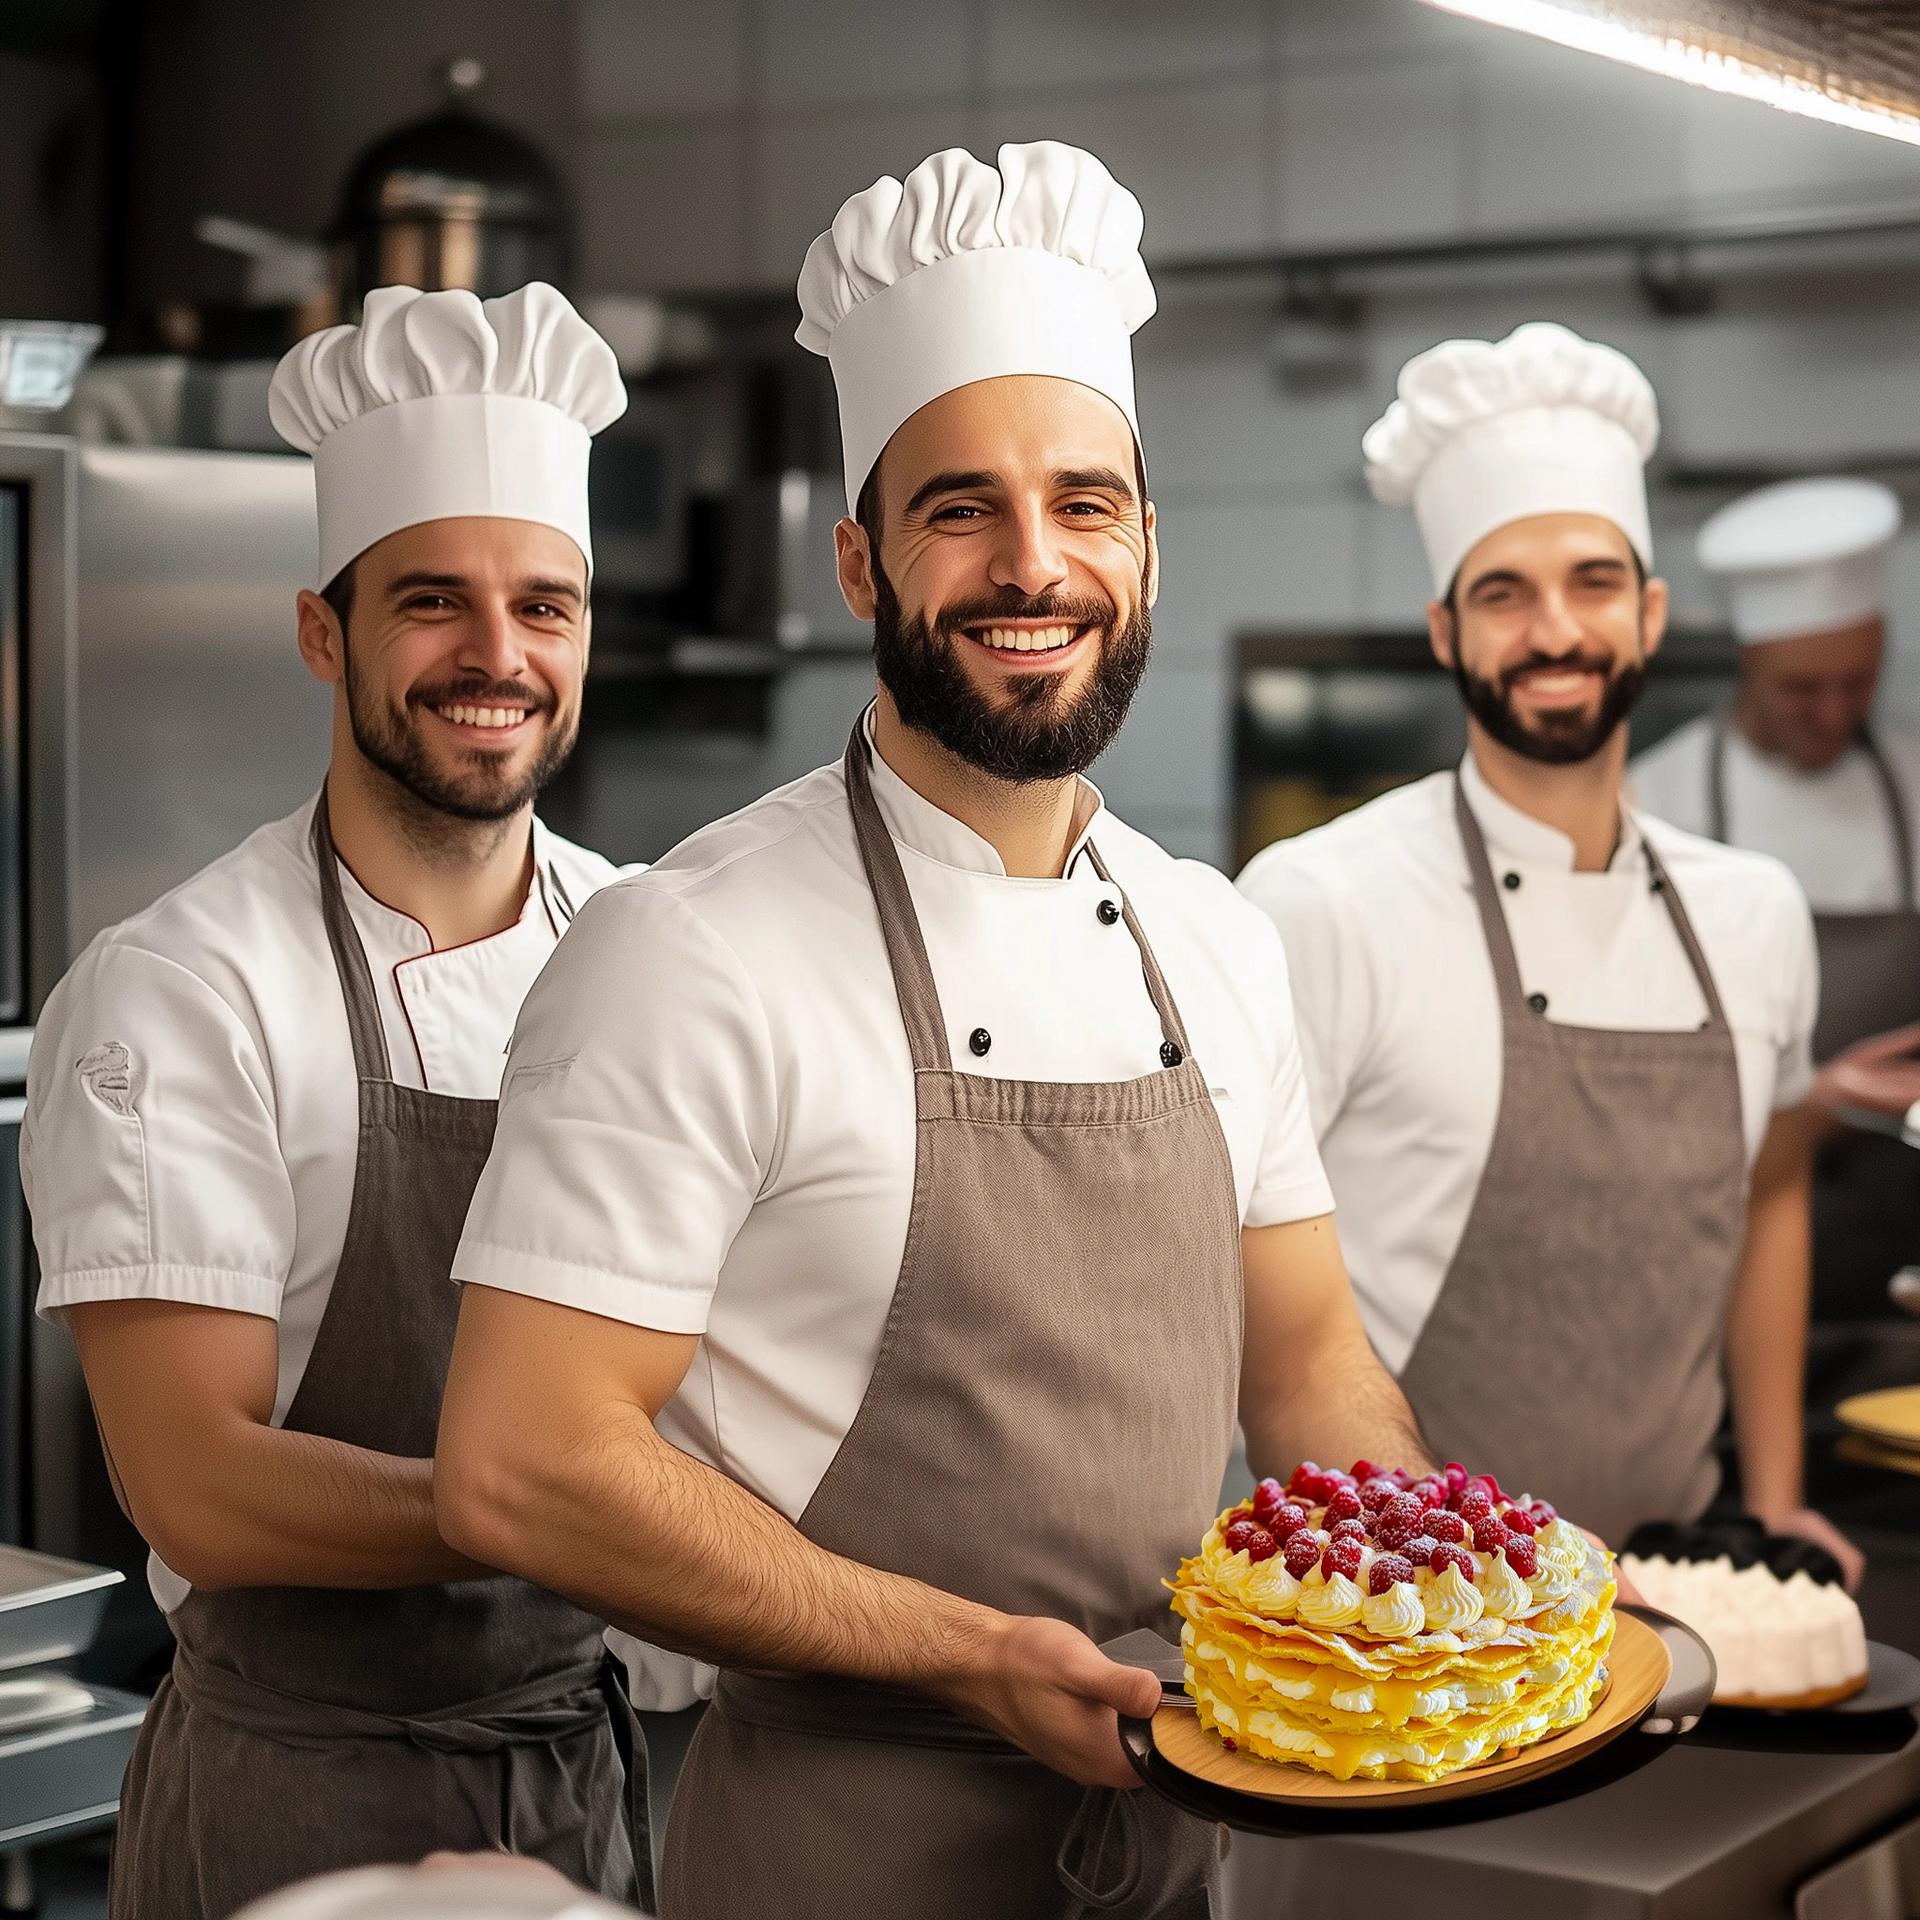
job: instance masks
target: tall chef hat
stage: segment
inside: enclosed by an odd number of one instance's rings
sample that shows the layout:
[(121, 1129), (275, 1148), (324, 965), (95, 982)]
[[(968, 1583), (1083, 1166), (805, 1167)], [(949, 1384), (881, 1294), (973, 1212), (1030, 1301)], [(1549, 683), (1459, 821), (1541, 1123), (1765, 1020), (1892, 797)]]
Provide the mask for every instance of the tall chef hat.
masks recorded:
[(374, 1867), (329, 1874), (270, 1895), (244, 1909), (235, 1920), (633, 1920), (632, 1910), (536, 1876), (521, 1877), (498, 1868), (451, 1868), (424, 1872), (395, 1867)]
[(1652, 565), (1652, 545), (1643, 469), (1659, 437), (1656, 401), (1647, 379), (1626, 356), (1552, 322), (1525, 323), (1503, 341), (1452, 340), (1419, 355), (1402, 368), (1397, 399), (1362, 439), (1367, 477), (1375, 497), (1389, 505), (1411, 502), (1433, 572), (1436, 596), (1445, 596), (1466, 554), (1485, 536), (1512, 521), (1552, 512), (1597, 514), (1621, 527), (1645, 566)]
[(1752, 644), (1851, 626), (1885, 612), (1889, 551), (1903, 518), (1897, 496), (1883, 484), (1860, 478), (1826, 477), (1775, 483), (1743, 496), (1711, 516), (1698, 535), (1700, 565), (1726, 582), (1731, 623), (1740, 642)]
[(942, 394), (984, 379), (1013, 374), (1052, 375), (1090, 387), (1119, 405), (1138, 441), (1130, 336), (1155, 310), (1155, 297), (1139, 251), (1143, 220), (1139, 204), (1093, 155), (1058, 142), (1002, 145), (993, 168), (957, 147), (932, 155), (900, 181), (888, 176), (844, 202), (830, 229), (812, 242), (799, 277), (800, 345), (829, 359), (838, 392), (849, 512), (890, 437), (913, 413)]
[(550, 525), (572, 537), (591, 566), (587, 481), (591, 437), (623, 413), (627, 402), (614, 353), (555, 288), (538, 282), (484, 303), (469, 291), (384, 287), (367, 295), (362, 321), (309, 335), (283, 357), (270, 384), (269, 409), (274, 428), (296, 449), (313, 454), (319, 521), (319, 584), (324, 585), (359, 554), (390, 533), (434, 519), (473, 516), (520, 519)]

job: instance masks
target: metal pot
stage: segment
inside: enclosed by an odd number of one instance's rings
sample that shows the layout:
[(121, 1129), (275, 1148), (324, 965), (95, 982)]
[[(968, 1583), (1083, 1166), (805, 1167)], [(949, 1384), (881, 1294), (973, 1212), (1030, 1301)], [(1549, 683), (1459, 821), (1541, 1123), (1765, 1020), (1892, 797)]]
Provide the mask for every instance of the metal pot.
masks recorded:
[(462, 287), (487, 298), (503, 294), (534, 279), (559, 280), (565, 271), (568, 223), (565, 190), (546, 157), (521, 136), (472, 112), (465, 103), (484, 84), (485, 74), (477, 60), (454, 61), (445, 76), (451, 104), (382, 138), (360, 155), (347, 175), (330, 232), (345, 318), (357, 318), (367, 290), (399, 283), (427, 290)]

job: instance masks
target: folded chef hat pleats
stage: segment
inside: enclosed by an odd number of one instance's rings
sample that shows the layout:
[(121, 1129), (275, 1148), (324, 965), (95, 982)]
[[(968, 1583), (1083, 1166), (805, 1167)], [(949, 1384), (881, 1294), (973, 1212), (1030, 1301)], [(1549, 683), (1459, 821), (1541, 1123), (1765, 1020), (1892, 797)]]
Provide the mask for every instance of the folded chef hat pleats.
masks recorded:
[(270, 387), (269, 408), (275, 429), (296, 449), (313, 454), (319, 518), (320, 585), (387, 534), (434, 519), (471, 516), (523, 519), (556, 527), (573, 538), (591, 565), (587, 482), (591, 437), (623, 413), (628, 401), (613, 351), (553, 286), (537, 283), (484, 302), (468, 291), (383, 287), (368, 294), (360, 324), (330, 328), (300, 341), (280, 362)]
[(1138, 203), (1092, 154), (1055, 142), (1001, 146), (995, 167), (958, 148), (934, 154), (899, 181), (889, 176), (850, 198), (808, 251), (799, 279), (800, 345), (829, 359), (838, 395), (849, 513), (885, 446), (899, 426), (933, 399), (976, 381), (1015, 374), (1049, 375), (1078, 382), (1113, 400), (1138, 436), (1130, 336), (1153, 313), (1156, 299), (1139, 251), (1143, 221)]
[(1362, 439), (1367, 478), (1375, 497), (1388, 504), (1411, 504), (1431, 566), (1436, 597), (1444, 597), (1467, 553), (1491, 532), (1518, 519), (1563, 512), (1596, 514), (1618, 524), (1649, 569), (1653, 550), (1643, 468), (1658, 440), (1658, 412), (1651, 385), (1631, 360), (1613, 348), (1586, 340), (1554, 322), (1526, 323), (1502, 341), (1452, 340), (1414, 357), (1400, 372), (1397, 399)]

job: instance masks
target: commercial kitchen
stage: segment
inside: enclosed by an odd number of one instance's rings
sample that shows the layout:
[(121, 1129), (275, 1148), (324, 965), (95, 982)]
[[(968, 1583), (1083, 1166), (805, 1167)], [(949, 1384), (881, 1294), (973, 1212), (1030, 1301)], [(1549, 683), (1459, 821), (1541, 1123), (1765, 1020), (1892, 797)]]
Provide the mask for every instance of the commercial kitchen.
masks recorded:
[(70, 1920), (397, 1920), (588, 1915), (1247, 1920), (1341, 1908), (1661, 1920), (1914, 1920), (1920, 1878), (1920, 9), (1879, 0), (948, 0), (282, 0), (0, 0), (0, 1912)]

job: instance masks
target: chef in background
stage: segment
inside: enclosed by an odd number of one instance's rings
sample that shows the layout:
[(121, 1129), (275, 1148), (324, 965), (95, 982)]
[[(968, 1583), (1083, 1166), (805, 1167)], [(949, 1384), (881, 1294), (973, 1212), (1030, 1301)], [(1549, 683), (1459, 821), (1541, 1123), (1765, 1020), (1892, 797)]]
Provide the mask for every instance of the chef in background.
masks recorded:
[(1698, 1518), (1717, 1490), (1714, 1444), (1730, 1380), (1745, 1502), (1774, 1529), (1817, 1539), (1857, 1571), (1858, 1555), (1802, 1501), (1800, 1393), (1807, 1291), (1806, 1092), (1817, 971), (1805, 902), (1781, 865), (1643, 820), (1622, 804), (1628, 718), (1664, 629), (1667, 593), (1654, 568), (1643, 467), (1658, 437), (1654, 393), (1625, 355), (1539, 322), (1497, 342), (1450, 340), (1408, 363), (1394, 404), (1363, 441), (1368, 480), (1381, 501), (1412, 506), (1432, 568), (1431, 649), (1461, 689), (1470, 743), (1462, 763), (1256, 856), (1238, 883), (1279, 927), (1288, 956), (1311, 1106), (1369, 1330), (1435, 1447), (1541, 1495), (1616, 1542), (1647, 1521)]
[(1729, 845), (1770, 853), (1793, 871), (1811, 903), (1821, 971), (1813, 1101), (1827, 1118), (1814, 1163), (1814, 1317), (1856, 1323), (1887, 1317), (1889, 1278), (1920, 1256), (1920, 1157), (1894, 1137), (1843, 1123), (1848, 1108), (1900, 1115), (1920, 1094), (1920, 880), (1915, 837), (1920, 799), (1920, 738), (1872, 717), (1886, 656), (1888, 556), (1902, 519), (1896, 495), (1868, 479), (1825, 477), (1768, 485), (1715, 513), (1699, 534), (1699, 561), (1722, 582), (1740, 651), (1738, 685), (1731, 708), (1687, 724), (1631, 763), (1634, 797), (1645, 811)]
[(1145, 668), (1157, 563), (1134, 415), (1131, 334), (1154, 311), (1137, 203), (1091, 154), (1049, 142), (1001, 147), (996, 166), (951, 149), (851, 197), (802, 268), (800, 342), (830, 358), (842, 416), (848, 514), (834, 530), (843, 597), (873, 627), (879, 692), (836, 761), (705, 830), (588, 905), (523, 1011), (497, 1139), (454, 1266), (466, 1289), (442, 1426), (437, 1493), (448, 1536), (487, 1558), (566, 1585), (623, 1626), (723, 1669), (678, 1784), (662, 1869), (662, 1912), (676, 1920), (783, 1914), (1065, 1920), (1099, 1906), (1147, 1920), (1204, 1915), (1216, 1833), (1134, 1787), (1115, 1713), (1152, 1711), (1159, 1683), (1099, 1643), (1168, 1622), (1163, 1580), (1210, 1523), (1239, 1412), (1261, 1472), (1315, 1458), (1426, 1464), (1402, 1397), (1369, 1350), (1342, 1266), (1307, 1116), (1280, 941), (1221, 877), (1115, 820), (1082, 773), (1117, 733)]
[(451, 1255), (492, 1134), (505, 1048), (521, 1001), (577, 907), (615, 871), (541, 825), (533, 803), (576, 739), (590, 630), (587, 477), (591, 437), (626, 405), (613, 353), (553, 288), (537, 284), (484, 304), (467, 292), (373, 291), (361, 324), (315, 334), (285, 356), (270, 388), (275, 426), (315, 461), (321, 588), (298, 595), (298, 647), (311, 674), (331, 688), (331, 752), (320, 794), (88, 946), (48, 1000), (31, 1055), (22, 1162), (43, 1278), (38, 1307), (72, 1326), (120, 1502), (152, 1548), (151, 1584), (176, 1636), (173, 1666), (142, 1726), (125, 1783), (110, 1895), (113, 1920), (220, 1920), (255, 1895), (323, 1870), (453, 1848), (514, 1847), (623, 1899), (638, 1890), (621, 1746), (633, 1725), (604, 1668), (600, 1624), (559, 1598), (454, 1553), (434, 1524), (431, 1456), (457, 1307)]

